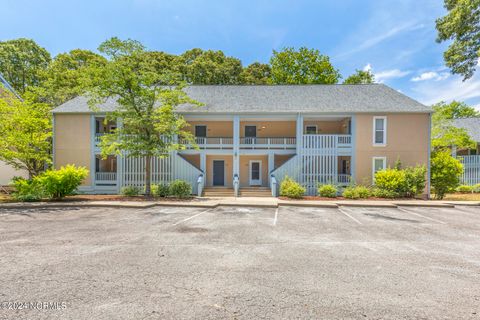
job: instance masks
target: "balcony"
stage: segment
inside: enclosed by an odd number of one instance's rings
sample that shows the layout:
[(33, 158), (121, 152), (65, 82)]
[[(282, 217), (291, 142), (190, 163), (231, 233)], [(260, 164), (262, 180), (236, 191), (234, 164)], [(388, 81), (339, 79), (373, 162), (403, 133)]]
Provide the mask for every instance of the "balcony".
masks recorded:
[(296, 137), (244, 137), (240, 139), (240, 148), (243, 149), (296, 149)]
[[(241, 149), (296, 149), (296, 137), (245, 137), (239, 139), (239, 145)], [(195, 140), (196, 143), (200, 149), (233, 149), (234, 141), (233, 137), (196, 137)], [(180, 140), (180, 143), (187, 144), (187, 140)], [(191, 146), (186, 147), (189, 149), (194, 148)]]
[(98, 185), (112, 185), (116, 184), (117, 180), (117, 173), (115, 172), (96, 172), (95, 175), (95, 183)]

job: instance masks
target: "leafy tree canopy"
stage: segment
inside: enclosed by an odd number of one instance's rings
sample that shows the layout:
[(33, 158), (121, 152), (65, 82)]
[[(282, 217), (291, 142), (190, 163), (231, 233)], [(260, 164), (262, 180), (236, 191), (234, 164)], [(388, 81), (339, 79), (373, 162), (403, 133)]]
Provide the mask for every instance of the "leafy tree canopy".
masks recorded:
[(27, 100), (21, 101), (5, 90), (0, 99), (0, 159), (16, 169), (22, 170), (26, 170), (30, 176), (37, 176), (44, 168), (45, 164), (51, 164), (50, 145), (50, 141), (52, 134), (52, 127), (49, 113), (50, 109), (48, 105), (34, 102)]
[(183, 149), (183, 145), (174, 140), (177, 135), (182, 139), (192, 140), (192, 135), (183, 129), (188, 125), (183, 117), (174, 111), (177, 106), (183, 104), (199, 105), (199, 103), (189, 98), (178, 84), (173, 82), (168, 86), (164, 86), (166, 79), (171, 79), (169, 72), (159, 73), (157, 61), (153, 61), (147, 58), (146, 51), (140, 43), (132, 40), (121, 40), (116, 37), (106, 41), (100, 45), (99, 51), (107, 56), (108, 62), (103, 66), (99, 66), (90, 69), (90, 82), (86, 84), (90, 95), (90, 102), (93, 107), (109, 98), (117, 99), (119, 106), (116, 110), (107, 114), (107, 120), (114, 120), (121, 119), (122, 122), (111, 135), (105, 135), (101, 142), (102, 155), (105, 157), (110, 154), (118, 154), (125, 152), (130, 156), (146, 158), (145, 175), (146, 194), (150, 196), (150, 180), (151, 160), (153, 156), (166, 157), (171, 150)]
[(456, 127), (452, 125), (451, 120), (458, 118), (470, 117), (479, 115), (477, 111), (472, 107), (469, 106), (462, 102), (454, 101), (450, 103), (441, 102), (433, 106), (434, 113), (432, 116), (432, 148), (435, 150), (440, 150), (455, 146), (460, 149), (473, 148), (475, 147), (475, 143), (468, 134), (465, 129)]
[(42, 82), (37, 86), (30, 88), (30, 93), (34, 96), (36, 100), (46, 103), (52, 106), (57, 106), (81, 94), (82, 92), (82, 84), (87, 73), (87, 69), (91, 67), (102, 66), (106, 64), (106, 59), (100, 55), (88, 50), (76, 49), (67, 53), (63, 53), (56, 56), (49, 65), (47, 69), (42, 72)]
[(240, 74), (242, 71), (242, 65), (239, 59), (232, 57), (227, 57), (222, 51), (204, 50), (197, 48), (187, 51), (179, 56), (179, 66), (184, 80), (189, 84), (218, 84), (222, 85), (231, 84), (240, 84)]
[(436, 20), (436, 26), (438, 33), (437, 41), (441, 42), (449, 40), (453, 40), (444, 54), (444, 60), (453, 73), (462, 75), (465, 80), (472, 77), (476, 69), (480, 56), (480, 0), (444, 0), (444, 6), (448, 11), (447, 15)]
[(344, 84), (369, 84), (374, 83), (374, 75), (368, 69), (367, 71), (361, 70), (356, 70), (356, 72), (345, 79)]
[(270, 60), (271, 68), (271, 73), (272, 83), (277, 84), (337, 84), (341, 76), (338, 70), (333, 67), (328, 56), (320, 54), (318, 50), (302, 47), (297, 50), (291, 47), (287, 47), (280, 51), (273, 51), (273, 55)]
[(271, 81), (271, 68), (269, 64), (265, 64), (257, 62), (254, 62), (247, 67), (243, 69), (240, 75), (241, 83), (246, 84), (256, 85), (269, 84)]
[(36, 86), (40, 84), (41, 80), (41, 72), (47, 68), (51, 58), (49, 52), (32, 40), (23, 38), (0, 42), (0, 71), (7, 80), (20, 95), (24, 94), (29, 86)]

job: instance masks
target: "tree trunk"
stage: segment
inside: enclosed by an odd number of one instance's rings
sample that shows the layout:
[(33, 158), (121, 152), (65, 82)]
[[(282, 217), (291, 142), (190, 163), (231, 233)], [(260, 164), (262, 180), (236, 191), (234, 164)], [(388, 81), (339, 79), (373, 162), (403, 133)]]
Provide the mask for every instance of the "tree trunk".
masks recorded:
[(146, 160), (145, 165), (145, 196), (150, 196), (151, 194), (151, 156), (146, 156), (145, 159)]

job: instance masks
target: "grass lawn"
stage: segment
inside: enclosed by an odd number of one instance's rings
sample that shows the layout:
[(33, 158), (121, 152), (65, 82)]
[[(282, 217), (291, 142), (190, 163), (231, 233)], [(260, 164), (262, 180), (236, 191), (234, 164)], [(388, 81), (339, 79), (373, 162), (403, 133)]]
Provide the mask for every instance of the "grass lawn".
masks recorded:
[(453, 194), (447, 194), (443, 200), (456, 201), (480, 201), (480, 193), (457, 193)]

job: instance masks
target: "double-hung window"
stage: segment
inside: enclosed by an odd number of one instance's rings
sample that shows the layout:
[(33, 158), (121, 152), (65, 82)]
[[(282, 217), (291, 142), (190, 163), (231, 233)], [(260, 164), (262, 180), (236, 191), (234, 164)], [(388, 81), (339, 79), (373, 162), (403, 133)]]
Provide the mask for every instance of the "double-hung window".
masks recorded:
[(375, 116), (377, 117), (373, 117), (373, 145), (376, 146), (385, 146), (387, 143), (387, 118), (384, 116)]
[(372, 164), (372, 180), (374, 183), (375, 173), (377, 172), (386, 169), (386, 157), (373, 157)]

